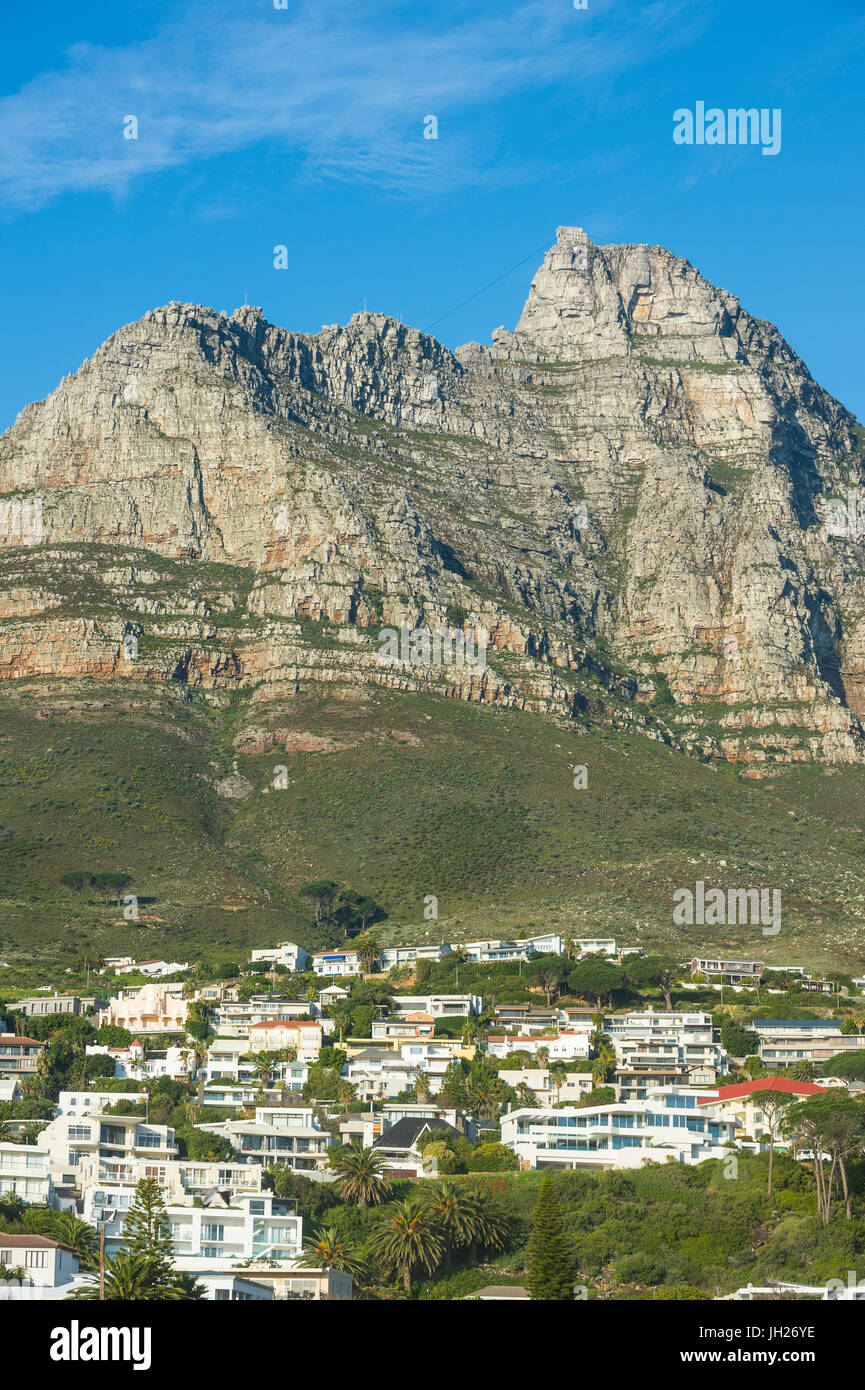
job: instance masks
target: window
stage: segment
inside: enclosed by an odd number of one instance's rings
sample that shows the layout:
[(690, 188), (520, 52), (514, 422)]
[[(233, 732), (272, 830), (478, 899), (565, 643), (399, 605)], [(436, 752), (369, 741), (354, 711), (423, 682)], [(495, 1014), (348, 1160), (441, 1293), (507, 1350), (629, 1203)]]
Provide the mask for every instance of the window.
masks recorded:
[(32, 1250), (26, 1252), (25, 1259), (25, 1267), (30, 1268), (47, 1268), (48, 1264), (48, 1250)]
[(223, 1242), (224, 1238), (224, 1225), (217, 1224), (206, 1223), (202, 1225), (202, 1240)]

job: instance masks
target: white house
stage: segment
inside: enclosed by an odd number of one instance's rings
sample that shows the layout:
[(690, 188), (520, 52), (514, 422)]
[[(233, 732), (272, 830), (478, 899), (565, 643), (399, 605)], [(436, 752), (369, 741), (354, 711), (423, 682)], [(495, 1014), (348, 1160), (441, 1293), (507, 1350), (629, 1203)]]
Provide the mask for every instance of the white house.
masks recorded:
[(100, 1045), (86, 1045), (86, 1055), (107, 1055), (114, 1061), (116, 1079), (142, 1080), (163, 1077), (179, 1080), (188, 1080), (195, 1068), (194, 1050), (189, 1047), (170, 1046), (162, 1049), (148, 1049), (140, 1040), (136, 1039), (127, 1047), (111, 1047)]
[(173, 1128), (163, 1125), (149, 1123), (141, 1117), (97, 1114), (84, 1115), (62, 1114), (48, 1124), (40, 1136), (40, 1144), (49, 1150), (51, 1176), (57, 1186), (77, 1186), (76, 1171), (81, 1160), (98, 1154), (107, 1160), (147, 1159), (157, 1162), (176, 1157), (178, 1150)]
[(112, 1105), (122, 1101), (134, 1106), (144, 1098), (141, 1092), (133, 1091), (73, 1091), (67, 1090), (59, 1092), (57, 1108), (61, 1115), (89, 1115), (100, 1112), (105, 1106)]
[(284, 1164), (298, 1173), (327, 1168), (327, 1149), (336, 1141), (332, 1135), (317, 1124), (312, 1107), (256, 1107), (254, 1120), (233, 1120), (199, 1126), (203, 1131), (221, 1135), (227, 1139), (242, 1161), (269, 1166), (276, 1163)]
[(575, 938), (575, 945), (579, 947), (580, 956), (597, 955), (603, 955), (609, 957), (615, 957), (618, 953), (615, 938), (593, 937), (595, 938)]
[[(269, 1193), (233, 1193), (230, 1206), (214, 1205), (203, 1207), (175, 1204), (166, 1205), (174, 1253), (178, 1258), (199, 1260), (209, 1269), (226, 1269), (244, 1260), (295, 1261), (302, 1252), (302, 1218), (294, 1210), (294, 1204)], [(106, 1232), (106, 1246), (112, 1253), (122, 1246), (125, 1217), (134, 1198), (134, 1190), (118, 1193), (117, 1205), (101, 1207), (101, 1216)]]
[(709, 1158), (723, 1158), (737, 1137), (738, 1121), (698, 1109), (698, 1092), (686, 1093), (682, 1087), (657, 1088), (647, 1100), (552, 1110), (525, 1108), (503, 1114), (501, 1121), (502, 1142), (514, 1150), (526, 1168), (635, 1168), (651, 1162), (679, 1162), (694, 1164)]
[(369, 1048), (361, 1051), (350, 1057), (342, 1072), (354, 1089), (358, 1100), (378, 1100), (394, 1097), (415, 1083), (420, 1068), (417, 1062), (412, 1063), (391, 1050)]
[(15, 1194), (28, 1204), (49, 1204), (51, 1194), (50, 1163), (50, 1151), (40, 1138), (39, 1146), (23, 1145), (0, 1142), (0, 1198)]
[(556, 1036), (551, 1037), (540, 1034), (491, 1034), (488, 1039), (488, 1051), (491, 1058), (504, 1058), (516, 1052), (527, 1052), (536, 1057), (538, 1053), (545, 1050), (550, 1061), (584, 1060), (589, 1059), (591, 1027), (587, 1025), (579, 1025), (571, 1029), (563, 1030)]
[(631, 1070), (642, 1070), (664, 1066), (685, 1068), (709, 1067), (720, 1074), (728, 1070), (728, 1059), (712, 1023), (712, 1015), (701, 1012), (666, 1011), (648, 1008), (643, 1010), (605, 1016), (604, 1030), (611, 1038), (620, 1067)]
[(497, 939), (483, 939), (461, 943), (470, 962), (488, 964), (527, 961), (533, 953), (531, 946), (525, 941), (513, 943)]
[(170, 962), (160, 959), (148, 959), (141, 961), (127, 961), (114, 967), (115, 975), (139, 973), (152, 978), (160, 978), (179, 973), (187, 972), (190, 968), (189, 963)]
[(451, 953), (451, 946), (446, 943), (431, 945), (414, 945), (386, 947), (381, 950), (381, 970), (385, 971), (402, 966), (412, 965), (419, 961), (424, 960), (439, 962)]
[(165, 1160), (156, 1163), (139, 1159), (125, 1160), (108, 1159), (96, 1154), (81, 1161), (77, 1171), (78, 1186), (83, 1198), (84, 1219), (94, 1224), (101, 1219), (103, 1209), (114, 1207), (122, 1209), (130, 1205), (124, 1200), (142, 1178), (154, 1178), (163, 1190), (168, 1202), (180, 1205), (191, 1205), (213, 1191), (223, 1192), (258, 1193), (262, 1185), (262, 1168), (257, 1165), (223, 1161), (209, 1162), (186, 1159)]
[(263, 962), (280, 965), (292, 972), (299, 972), (304, 970), (310, 958), (310, 954), (297, 944), (290, 942), (284, 942), (273, 948), (268, 948), (251, 951), (251, 962)]
[[(30, 1233), (18, 1235), (0, 1233), (0, 1267), (23, 1269), (26, 1284), (39, 1289), (51, 1289), (70, 1285), (78, 1272), (78, 1258), (69, 1248), (50, 1238)], [(7, 1336), (13, 1330), (7, 1327)]]
[(359, 952), (355, 949), (346, 949), (313, 953), (312, 958), (312, 969), (316, 975), (326, 977), (334, 977), (355, 976), (363, 974), (363, 967)]
[(540, 1107), (547, 1106), (551, 1107), (563, 1103), (578, 1104), (594, 1087), (594, 1081), (590, 1072), (562, 1072), (551, 1073), (547, 1067), (526, 1067), (517, 1068), (502, 1068), (498, 1075), (508, 1085), (516, 1089), (523, 1083), (534, 1095), (536, 1104)]
[(416, 1013), (423, 1013), (431, 1015), (435, 1018), (450, 1017), (467, 1017), (480, 1015), (483, 1010), (483, 997), (471, 994), (430, 994), (428, 995), (395, 995), (391, 1001), (394, 1013), (401, 1015)]

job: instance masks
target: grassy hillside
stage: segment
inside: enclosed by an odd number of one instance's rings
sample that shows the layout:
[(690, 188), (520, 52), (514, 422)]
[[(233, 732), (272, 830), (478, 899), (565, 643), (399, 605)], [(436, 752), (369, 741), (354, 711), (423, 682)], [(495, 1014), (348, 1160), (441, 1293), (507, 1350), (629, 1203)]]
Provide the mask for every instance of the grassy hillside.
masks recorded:
[[(324, 875), (375, 897), (390, 914), (377, 930), (382, 940), (461, 937), (555, 927), (581, 934), (603, 932), (688, 955), (696, 948), (740, 950), (773, 962), (852, 970), (865, 966), (865, 852), (860, 825), (865, 769), (776, 768), (768, 780), (749, 780), (727, 765), (701, 764), (641, 736), (560, 729), (538, 717), (435, 697), (340, 685), (291, 699), (269, 699), (266, 687), (229, 696), (115, 681), (108, 685), (30, 683), (0, 691), (0, 956), (13, 964), (34, 959), (49, 968), (70, 964), (88, 951), (235, 960), (249, 947), (289, 937), (311, 947), (318, 940), (308, 904), (297, 896), (300, 886)], [(780, 936), (764, 939), (758, 927), (679, 928), (672, 924), (672, 892), (701, 878), (710, 886), (779, 888), (784, 920)], [(126, 922), (116, 907), (60, 889), (59, 875), (78, 867), (129, 872), (141, 901), (139, 922)], [(439, 922), (424, 921), (424, 897), (438, 897)], [(588, 789), (573, 788), (573, 764), (588, 767)], [(273, 787), (275, 767), (285, 767), (284, 788)]]

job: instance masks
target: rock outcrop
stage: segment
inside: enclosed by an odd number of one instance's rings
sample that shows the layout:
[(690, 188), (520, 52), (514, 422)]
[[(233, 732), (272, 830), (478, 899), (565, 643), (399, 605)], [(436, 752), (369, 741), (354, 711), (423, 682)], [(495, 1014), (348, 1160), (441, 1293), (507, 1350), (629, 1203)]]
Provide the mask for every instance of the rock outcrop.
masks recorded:
[[(247, 305), (230, 315), (174, 302), (119, 330), (45, 401), (27, 407), (0, 443), (0, 676), (172, 680), (206, 688), (259, 687), (285, 698), (313, 681), (382, 683), (636, 727), (703, 755), (746, 761), (862, 759), (865, 706), (865, 550), (855, 525), (833, 536), (822, 521), (825, 504), (863, 486), (863, 437), (853, 417), (819, 386), (777, 331), (662, 247), (592, 245), (579, 228), (560, 228), (515, 327), (452, 353), (434, 339), (385, 316), (367, 312), (313, 335), (286, 332)], [(402, 624), (422, 631), (471, 630), (488, 638), (486, 667), (428, 662), (389, 666), (379, 660), (379, 632)]]

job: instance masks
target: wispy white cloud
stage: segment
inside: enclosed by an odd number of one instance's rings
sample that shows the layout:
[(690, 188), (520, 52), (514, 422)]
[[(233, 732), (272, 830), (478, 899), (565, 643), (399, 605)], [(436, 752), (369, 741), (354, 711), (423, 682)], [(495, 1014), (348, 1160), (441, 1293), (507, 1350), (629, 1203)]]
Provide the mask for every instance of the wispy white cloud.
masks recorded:
[[(69, 51), (64, 69), (44, 72), (0, 102), (0, 196), (8, 212), (37, 207), (66, 192), (101, 190), (120, 194), (138, 178), (265, 142), (295, 151), (308, 175), (372, 181), (396, 190), (429, 185), (430, 178), (453, 185), (475, 178), (492, 153), (470, 134), (464, 115), (511, 97), (567, 80), (579, 100), (580, 83), (624, 73), (668, 49), (689, 43), (702, 31), (704, 7), (691, 0), (636, 7), (631, 0), (594, 0), (590, 16), (560, 0), (525, 0), (514, 7), (473, 3), (408, 7), (393, 0), (348, 4), (343, 0), (288, 0), (289, 9), (277, 10), (266, 0), (219, 0), (172, 11), (164, 26), (149, 39), (118, 48), (81, 44)], [(437, 114), (448, 137), (434, 143), (421, 138), (421, 123), (426, 114)], [(139, 139), (124, 140), (121, 125), (128, 114), (139, 118)], [(516, 163), (509, 161), (509, 178), (520, 177)]]

